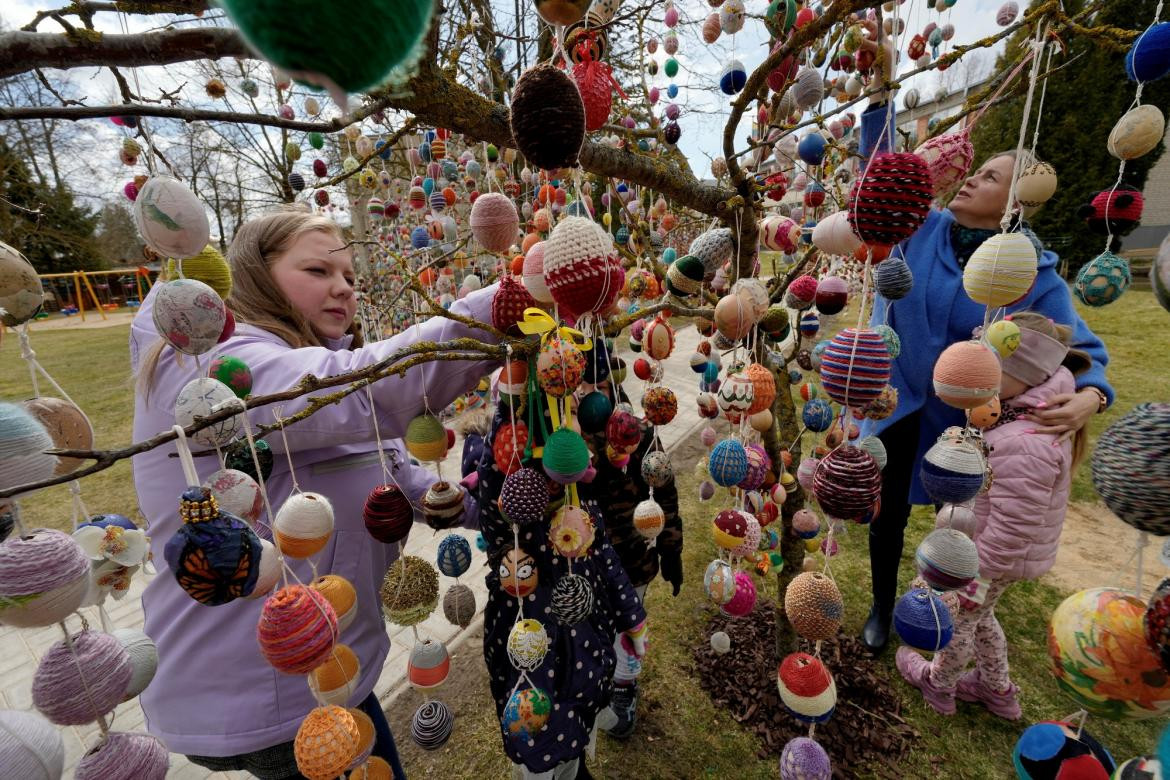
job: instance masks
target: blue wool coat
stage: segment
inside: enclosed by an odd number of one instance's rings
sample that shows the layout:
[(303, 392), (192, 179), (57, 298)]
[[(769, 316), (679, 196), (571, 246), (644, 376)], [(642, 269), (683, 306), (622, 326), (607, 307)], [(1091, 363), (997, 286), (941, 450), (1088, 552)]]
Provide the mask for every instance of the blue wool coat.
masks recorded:
[[(877, 296), (870, 325), (889, 324), (902, 340), (902, 351), (893, 364), (890, 383), (899, 392), (897, 407), (889, 418), (876, 422), (868, 421), (863, 434), (876, 434), (910, 414), (921, 412), (919, 443), (913, 467), (909, 504), (933, 503), (920, 484), (918, 473), (923, 455), (947, 427), (966, 424), (963, 412), (945, 405), (933, 392), (933, 367), (942, 351), (953, 343), (972, 338), (973, 331), (984, 324), (985, 307), (971, 300), (962, 286), (963, 272), (951, 243), (951, 227), (956, 218), (948, 209), (932, 210), (921, 228), (895, 250), (901, 253), (914, 276), (914, 285), (908, 296), (894, 302)], [(1058, 256), (1046, 249), (1039, 258), (1037, 276), (1030, 292), (1020, 301), (1006, 308), (1008, 312), (1032, 310), (1074, 329), (1072, 346), (1089, 354), (1092, 368), (1076, 377), (1076, 388), (1093, 387), (1102, 390), (1111, 404), (1115, 395), (1104, 374), (1108, 356), (1103, 342), (1091, 331), (1075, 309), (1069, 287), (1057, 271)], [(879, 144), (884, 152), (890, 132), (881, 136), (887, 107), (875, 104), (861, 116), (861, 151), (866, 158)]]

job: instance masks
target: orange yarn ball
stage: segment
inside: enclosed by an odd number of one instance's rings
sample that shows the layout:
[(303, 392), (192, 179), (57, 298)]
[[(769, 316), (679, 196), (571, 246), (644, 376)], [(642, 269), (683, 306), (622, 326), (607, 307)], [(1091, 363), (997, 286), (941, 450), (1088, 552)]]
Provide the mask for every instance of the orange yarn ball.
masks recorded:
[(321, 577), (311, 583), (311, 587), (325, 598), (333, 607), (338, 617), (339, 630), (343, 630), (352, 621), (353, 611), (357, 597), (355, 588), (346, 578), (333, 574), (329, 574)]
[[(357, 726), (359, 735), (358, 742), (358, 747), (350, 763), (350, 767), (357, 767), (364, 764), (367, 759), (371, 759), (371, 755), (376, 739), (375, 727), (369, 715), (359, 708), (351, 707), (346, 709), (354, 719)], [(355, 772), (350, 777), (361, 777)]]
[(334, 648), (331, 657), (320, 666), (313, 670), (310, 675), (320, 691), (331, 691), (342, 687), (357, 676), (360, 666), (357, 656), (349, 646), (338, 643)]
[(935, 392), (944, 403), (956, 408), (969, 409), (988, 403), (999, 391), (1002, 375), (999, 358), (993, 350), (976, 341), (953, 343), (940, 355), (934, 367), (933, 380)]
[(523, 273), (524, 255), (516, 255), (511, 259), (509, 268), (512, 275), (520, 275)]
[(542, 240), (539, 234), (535, 232), (530, 232), (525, 235), (521, 245), (521, 254), (526, 256), (531, 248)]
[(746, 412), (750, 415), (766, 410), (770, 410), (777, 394), (775, 379), (769, 370), (760, 363), (752, 363), (747, 368), (745, 373), (754, 386), (753, 402)]
[(391, 780), (393, 776), (391, 769), (387, 762), (383, 759), (379, 757), (374, 756), (369, 758), (367, 762), (355, 769), (349, 776), (349, 780)]
[(434, 269), (428, 268), (419, 273), (419, 281), (424, 287), (433, 285), (437, 279), (437, 274)]
[(294, 741), (294, 752), (298, 770), (310, 780), (334, 780), (347, 769), (359, 745), (359, 729), (352, 715), (346, 710), (337, 706), (324, 706), (313, 709), (301, 724)]

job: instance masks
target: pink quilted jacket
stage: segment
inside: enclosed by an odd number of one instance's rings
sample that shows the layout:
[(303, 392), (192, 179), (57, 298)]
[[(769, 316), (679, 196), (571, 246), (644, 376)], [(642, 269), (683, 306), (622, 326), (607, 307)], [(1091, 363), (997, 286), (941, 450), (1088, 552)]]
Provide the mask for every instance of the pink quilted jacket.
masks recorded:
[[(1071, 441), (1053, 447), (1054, 435), (1027, 433), (1037, 424), (1021, 418), (987, 431), (986, 440), (991, 447), (990, 462), (994, 477), (991, 489), (978, 497), (975, 506), (978, 523), (976, 537), (980, 561), (980, 576), (985, 579), (1036, 579), (1050, 569), (1054, 563), (1065, 516), (1070, 486), (1072, 455)], [(1011, 406), (1031, 408), (1057, 394), (1075, 392), (1074, 377), (1062, 366), (1045, 382), (1006, 402)]]

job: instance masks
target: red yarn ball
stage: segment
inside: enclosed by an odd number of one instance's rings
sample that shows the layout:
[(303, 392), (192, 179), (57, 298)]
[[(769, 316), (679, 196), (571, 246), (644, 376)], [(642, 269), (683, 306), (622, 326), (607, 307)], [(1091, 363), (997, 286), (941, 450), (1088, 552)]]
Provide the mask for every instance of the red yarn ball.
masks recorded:
[(338, 632), (337, 616), (332, 605), (317, 591), (304, 585), (296, 584), (280, 588), (265, 601), (257, 629), (257, 638), (262, 655), (276, 670), (289, 674), (306, 675), (330, 658)]
[(511, 275), (503, 275), (492, 301), (491, 312), (493, 326), (502, 331), (511, 332), (515, 335), (519, 335), (517, 324), (523, 319), (524, 311), (528, 308), (537, 306), (537, 302), (524, 286)]
[(826, 514), (841, 519), (858, 519), (871, 509), (880, 496), (882, 480), (880, 468), (872, 456), (855, 446), (849, 445), (833, 450), (819, 462), (814, 472), (812, 493)]
[(405, 538), (413, 523), (413, 509), (408, 498), (395, 484), (383, 484), (374, 488), (368, 496), (363, 509), (363, 518), (366, 529), (375, 540), (386, 544), (393, 544)]
[(929, 211), (933, 193), (933, 187), (927, 163), (913, 153), (888, 153), (875, 156), (851, 190), (848, 201), (848, 214), (849, 222), (854, 231), (864, 242), (885, 245), (894, 245), (909, 237), (923, 224)]

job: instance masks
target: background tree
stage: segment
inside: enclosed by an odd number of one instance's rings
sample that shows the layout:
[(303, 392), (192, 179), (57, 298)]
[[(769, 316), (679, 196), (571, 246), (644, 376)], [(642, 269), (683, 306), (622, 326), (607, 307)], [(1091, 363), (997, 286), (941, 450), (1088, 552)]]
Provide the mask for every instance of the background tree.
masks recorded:
[(98, 223), (95, 238), (95, 245), (106, 267), (134, 267), (141, 263), (143, 256), (143, 243), (140, 238), (130, 209), (120, 201), (112, 201), (104, 204), (98, 215)]

